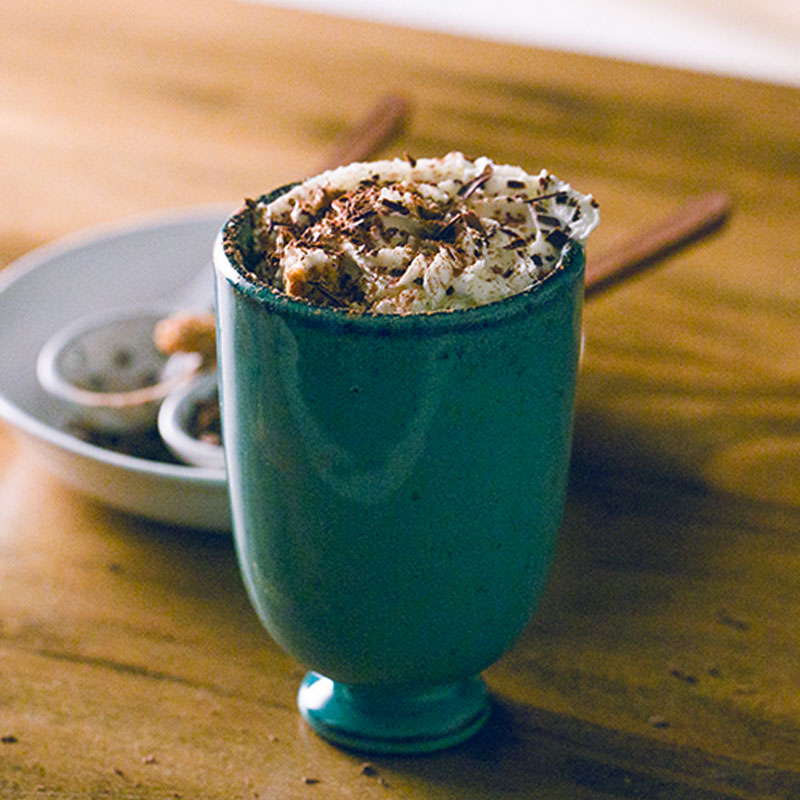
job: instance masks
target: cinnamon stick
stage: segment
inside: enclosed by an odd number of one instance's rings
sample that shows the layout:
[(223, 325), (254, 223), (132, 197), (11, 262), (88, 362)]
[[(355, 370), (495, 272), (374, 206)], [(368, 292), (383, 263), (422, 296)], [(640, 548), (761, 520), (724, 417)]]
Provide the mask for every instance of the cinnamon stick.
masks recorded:
[(386, 143), (397, 136), (406, 123), (410, 104), (403, 96), (390, 94), (381, 98), (362, 120), (346, 133), (344, 141), (333, 149), (321, 166), (320, 172), (354, 162), (367, 160), (372, 156)]
[(597, 257), (588, 259), (585, 276), (585, 295), (589, 297), (601, 292), (658, 262), (718, 229), (726, 220), (730, 211), (730, 198), (723, 192), (711, 192), (692, 200), (672, 215)]

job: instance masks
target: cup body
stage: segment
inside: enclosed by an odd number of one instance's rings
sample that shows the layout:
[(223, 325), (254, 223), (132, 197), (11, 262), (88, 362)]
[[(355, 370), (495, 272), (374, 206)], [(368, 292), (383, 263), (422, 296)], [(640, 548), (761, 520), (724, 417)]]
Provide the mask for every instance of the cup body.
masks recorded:
[(477, 674), (500, 657), (527, 624), (543, 588), (551, 564), (565, 497), (579, 347), (584, 260), (582, 247), (572, 246), (565, 258), (565, 268), (523, 294), (480, 308), (406, 316), (356, 314), (310, 306), (253, 283), (233, 266), (233, 247), (247, 247), (242, 213), (229, 221), (216, 243), (218, 339), (222, 420), (236, 549), (249, 597), (268, 631), (294, 658), (338, 683), (354, 687), (388, 687), (394, 692), (441, 685)]

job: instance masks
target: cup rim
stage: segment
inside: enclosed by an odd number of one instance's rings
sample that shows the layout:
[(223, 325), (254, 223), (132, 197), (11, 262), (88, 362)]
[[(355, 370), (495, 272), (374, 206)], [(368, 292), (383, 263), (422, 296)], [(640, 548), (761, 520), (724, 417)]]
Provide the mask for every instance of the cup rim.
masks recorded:
[[(291, 297), (274, 288), (248, 277), (244, 259), (240, 256), (236, 265), (233, 260), (233, 252), (242, 253), (241, 228), (249, 213), (249, 208), (245, 205), (231, 215), (217, 235), (213, 249), (213, 263), (218, 277), (227, 281), (235, 290), (262, 305), (269, 310), (310, 326), (332, 329), (363, 330), (376, 334), (416, 333), (424, 329), (427, 334), (463, 327), (484, 327), (517, 316), (529, 313), (531, 306), (544, 305), (579, 280), (582, 284), (585, 263), (585, 249), (581, 243), (572, 240), (565, 246), (561, 267), (521, 292), (493, 302), (473, 307), (398, 314), (392, 314), (317, 306), (301, 299)], [(262, 196), (259, 201), (269, 202), (298, 184), (292, 183)]]

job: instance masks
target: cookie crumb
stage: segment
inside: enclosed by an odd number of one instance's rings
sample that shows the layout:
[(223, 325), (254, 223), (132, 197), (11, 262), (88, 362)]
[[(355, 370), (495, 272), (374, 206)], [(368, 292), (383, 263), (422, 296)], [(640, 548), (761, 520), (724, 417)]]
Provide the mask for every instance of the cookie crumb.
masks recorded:
[(669, 727), (669, 722), (663, 717), (659, 715), (652, 715), (648, 720), (650, 725), (656, 728), (665, 728)]
[(362, 775), (369, 776), (376, 776), (378, 772), (376, 768), (369, 762), (365, 762), (361, 764), (360, 771)]
[(7, 744), (11, 744), (18, 743), (19, 740), (18, 737), (12, 734), (7, 734), (0, 737), (0, 743)]
[(305, 784), (310, 785), (318, 784), (321, 780), (319, 778), (308, 776), (303, 776), (301, 781)]
[(698, 683), (698, 678), (694, 675), (685, 673), (681, 670), (674, 668), (669, 671), (671, 676), (680, 680), (688, 684), (694, 685)]
[(210, 366), (216, 362), (216, 318), (212, 312), (198, 313), (187, 311), (180, 311), (159, 321), (154, 330), (153, 338), (157, 349), (165, 355), (173, 355), (177, 353), (198, 353), (202, 356), (204, 364)]
[(750, 629), (750, 625), (747, 621), (730, 614), (726, 608), (722, 608), (717, 615), (717, 621), (721, 624), (732, 628), (738, 631), (745, 632)]

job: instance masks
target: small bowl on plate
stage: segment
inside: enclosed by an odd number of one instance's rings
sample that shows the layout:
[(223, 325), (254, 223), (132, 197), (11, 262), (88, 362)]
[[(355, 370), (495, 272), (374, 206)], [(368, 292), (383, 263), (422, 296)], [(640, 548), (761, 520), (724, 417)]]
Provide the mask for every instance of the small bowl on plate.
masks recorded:
[(156, 324), (164, 315), (157, 312), (133, 310), (121, 316), (116, 311), (90, 315), (60, 330), (44, 344), (37, 360), (37, 376), (42, 387), (65, 404), (86, 429), (107, 433), (127, 433), (142, 430), (155, 425), (159, 407), (164, 398), (193, 378), (201, 366), (201, 357), (195, 353), (183, 353), (167, 357), (157, 349), (153, 340), (153, 331)]
[(223, 470), (225, 463), (219, 428), (220, 421), (216, 371), (202, 373), (190, 382), (169, 394), (162, 403), (158, 415), (158, 429), (162, 439), (173, 454), (183, 462), (200, 467)]

